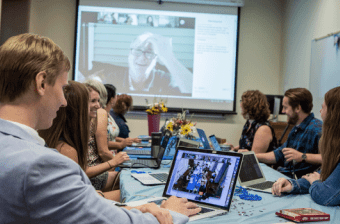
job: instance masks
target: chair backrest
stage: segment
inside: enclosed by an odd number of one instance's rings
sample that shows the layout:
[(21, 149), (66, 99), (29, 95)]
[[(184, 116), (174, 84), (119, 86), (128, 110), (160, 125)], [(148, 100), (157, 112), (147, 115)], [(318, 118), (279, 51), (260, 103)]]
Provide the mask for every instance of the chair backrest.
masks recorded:
[(293, 125), (290, 125), (286, 122), (270, 122), (270, 123), (274, 130), (276, 137), (278, 141), (278, 146), (280, 146), (287, 140), (289, 133), (293, 127)]

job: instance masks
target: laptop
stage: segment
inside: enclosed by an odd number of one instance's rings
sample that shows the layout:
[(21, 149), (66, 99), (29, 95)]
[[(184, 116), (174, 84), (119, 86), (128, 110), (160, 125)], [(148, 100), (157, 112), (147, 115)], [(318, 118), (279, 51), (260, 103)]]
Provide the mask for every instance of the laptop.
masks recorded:
[(219, 144), (215, 136), (216, 135), (210, 135), (209, 137), (210, 141), (212, 144), (213, 150), (218, 151), (222, 151), (220, 146), (219, 145)]
[(172, 160), (174, 157), (177, 147), (184, 147), (195, 148), (199, 148), (200, 144), (200, 142), (183, 138), (179, 138), (174, 136), (170, 138), (170, 141), (167, 147), (166, 148), (165, 153), (163, 157), (163, 159), (167, 159)]
[(152, 198), (126, 203), (129, 206), (136, 206), (152, 202), (160, 205), (162, 201), (172, 196), (184, 197), (200, 206), (202, 210), (199, 214), (189, 217), (189, 221), (194, 221), (200, 219), (211, 217), (228, 213), (229, 211), (236, 184), (237, 177), (242, 163), (243, 154), (232, 152), (224, 152), (208, 150), (179, 147), (176, 151), (174, 158), (163, 193), (163, 197)]
[[(160, 148), (159, 148), (158, 152), (152, 152), (155, 154), (157, 154), (157, 157), (147, 158), (140, 158), (124, 162), (117, 167), (126, 168), (153, 168), (157, 169), (160, 168), (161, 163), (165, 150), (161, 144), (161, 141), (159, 141)], [(152, 155), (154, 154), (150, 154)]]
[(274, 182), (270, 181), (267, 181), (261, 168), (254, 152), (252, 151), (241, 153), (244, 155), (242, 164), (238, 179), (239, 182), (241, 186), (245, 188), (268, 193), (271, 193), (271, 189)]
[(209, 143), (209, 142), (204, 131), (201, 129), (197, 129), (197, 131), (201, 140), (203, 147), (203, 149), (211, 149)]

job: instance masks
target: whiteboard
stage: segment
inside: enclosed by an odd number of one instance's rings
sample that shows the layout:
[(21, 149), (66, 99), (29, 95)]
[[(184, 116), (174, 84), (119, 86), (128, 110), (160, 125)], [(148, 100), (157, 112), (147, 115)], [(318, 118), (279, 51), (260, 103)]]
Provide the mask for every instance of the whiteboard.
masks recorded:
[(310, 90), (313, 96), (313, 112), (317, 118), (321, 119), (320, 111), (321, 107), (324, 100), (324, 96), (327, 91), (335, 87), (340, 86), (340, 57), (339, 42), (336, 44), (334, 44), (338, 36), (340, 36), (340, 32), (326, 37), (321, 39), (316, 39), (312, 41), (311, 57), (310, 76)]

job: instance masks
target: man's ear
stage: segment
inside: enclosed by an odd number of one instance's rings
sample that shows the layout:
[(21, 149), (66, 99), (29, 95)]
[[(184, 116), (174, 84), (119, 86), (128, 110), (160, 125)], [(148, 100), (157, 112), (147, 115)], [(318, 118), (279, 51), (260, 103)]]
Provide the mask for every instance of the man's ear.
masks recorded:
[(43, 71), (39, 72), (36, 76), (35, 81), (35, 90), (39, 95), (43, 95), (45, 94), (46, 86), (47, 81), (46, 80), (47, 75), (45, 71)]
[(301, 105), (299, 105), (295, 108), (295, 112), (298, 113), (302, 111)]

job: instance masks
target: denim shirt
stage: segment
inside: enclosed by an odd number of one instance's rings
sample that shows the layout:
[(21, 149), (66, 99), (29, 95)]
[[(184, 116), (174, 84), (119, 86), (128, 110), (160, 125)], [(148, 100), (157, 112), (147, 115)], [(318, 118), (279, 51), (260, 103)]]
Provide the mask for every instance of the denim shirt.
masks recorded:
[(338, 163), (336, 167), (330, 175), (326, 180), (322, 182), (320, 180), (316, 180), (311, 185), (306, 179), (302, 178), (297, 180), (291, 179), (289, 180), (293, 187), (291, 194), (305, 194), (310, 193), (312, 199), (317, 203), (321, 205), (328, 206), (335, 206), (340, 205), (340, 163)]
[(294, 165), (294, 167), (292, 163), (287, 163), (282, 152), (282, 148), (292, 148), (300, 152), (305, 153), (309, 153), (318, 154), (318, 148), (319, 140), (321, 136), (322, 126), (322, 121), (315, 118), (313, 112), (309, 116), (304, 119), (302, 123), (293, 127), (291, 131), (288, 136), (287, 141), (280, 147), (273, 151), (276, 159), (276, 164), (280, 166), (278, 169), (280, 172), (288, 176), (292, 177), (292, 172), (294, 171), (298, 177), (312, 172), (317, 169), (320, 165), (315, 165), (304, 162), (301, 162)]

